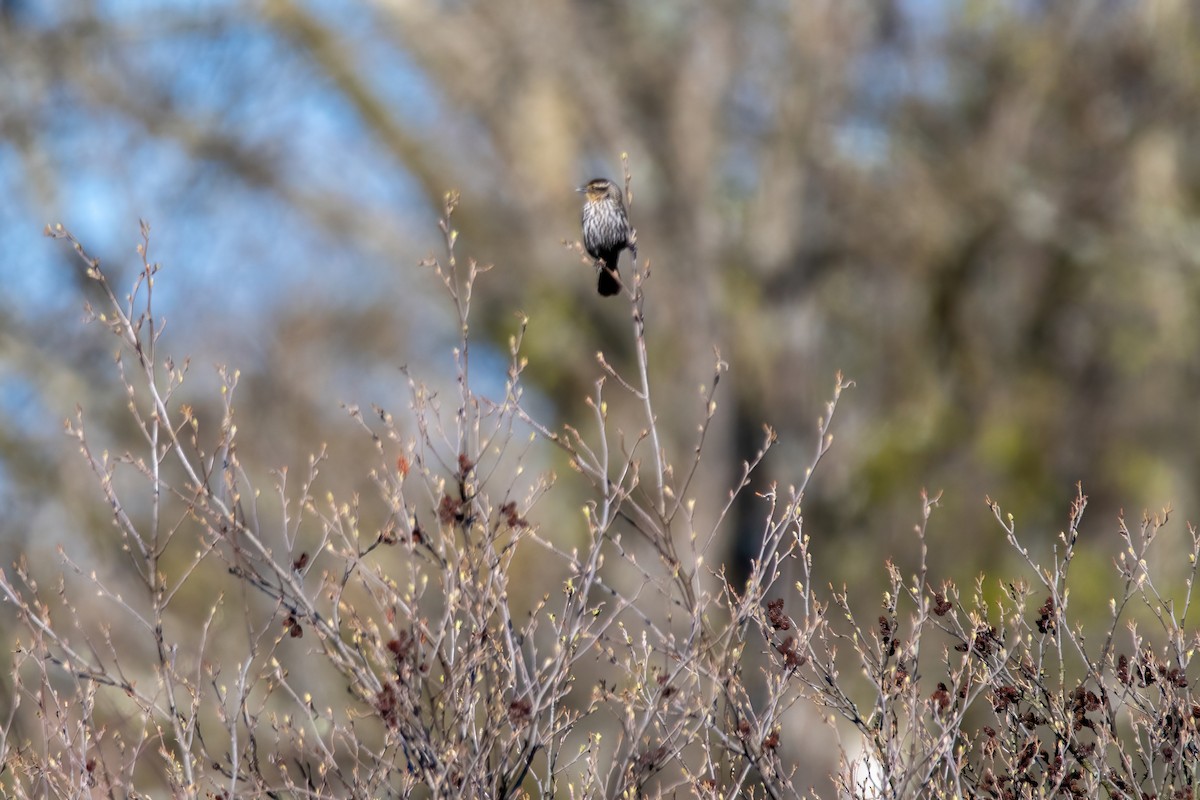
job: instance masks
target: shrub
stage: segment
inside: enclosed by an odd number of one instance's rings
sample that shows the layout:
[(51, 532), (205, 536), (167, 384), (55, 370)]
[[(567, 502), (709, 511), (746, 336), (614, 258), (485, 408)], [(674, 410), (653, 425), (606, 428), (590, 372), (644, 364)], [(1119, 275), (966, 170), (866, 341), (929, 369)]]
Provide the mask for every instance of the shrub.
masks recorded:
[[(554, 429), (535, 418), (523, 400), (522, 322), (513, 335), (503, 397), (477, 394), (471, 379), (470, 297), (484, 268), (457, 258), (451, 195), (441, 224), (447, 254), (425, 264), (439, 279), (461, 325), (454, 356), (457, 395), (445, 398), (409, 374), (409, 405), (399, 422), (386, 409), (347, 409), (378, 454), (369, 472), (376, 496), (335, 497), (319, 488), (327, 449), (317, 448), (297, 486), (286, 469), (276, 472), (270, 501), (238, 459), (237, 372), (219, 370), (223, 419), (210, 429), (180, 397), (189, 365), (163, 356), (152, 300), (157, 266), (145, 258), (132, 294), (122, 302), (96, 260), (61, 226), (47, 232), (71, 244), (108, 302), (91, 316), (122, 344), (118, 366), (144, 451), (116, 456), (94, 448), (81, 413), (68, 425), (111, 508), (117, 540), (139, 589), (127, 594), (64, 554), (64, 582), (42, 588), (23, 561), (0, 577), (0, 593), (20, 618), (9, 702), (0, 729), (1, 785), (11, 797), (139, 796), (152, 791), (211, 797), (803, 796), (820, 777), (797, 773), (801, 725), (823, 719), (842, 754), (828, 787), (840, 797), (1193, 797), (1200, 712), (1187, 675), (1196, 640), (1187, 623), (1200, 538), (1192, 527), (1184, 597), (1160, 596), (1146, 558), (1168, 515), (1123, 522), (1109, 622), (1088, 634), (1070, 604), (1071, 569), (1087, 499), (1080, 489), (1051, 558), (1043, 564), (1024, 547), (1013, 520), (990, 503), (1001, 532), (1029, 569), (1025, 578), (978, 578), (968, 592), (927, 575), (925, 532), (938, 498), (925, 496), (914, 540), (921, 566), (907, 577), (890, 561), (882, 605), (823, 587), (801, 516), (805, 490), (832, 442), (831, 421), (847, 381), (838, 376), (809, 463), (795, 486), (763, 492), (762, 542), (744, 586), (727, 581), (718, 553), (732, 504), (775, 439), (772, 430), (713, 520), (702, 521), (691, 496), (724, 367), (718, 356), (698, 414), (697, 439), (685, 458), (673, 458), (658, 433), (644, 320), (647, 267), (636, 264), (626, 287), (637, 370), (625, 376), (605, 360), (588, 405), (595, 434), (578, 424)], [(543, 518), (538, 504), (559, 486), (550, 473), (526, 468), (557, 450), (590, 489), (581, 518)], [(612, 387), (634, 401), (625, 419), (609, 416)], [(86, 596), (103, 606), (102, 618), (81, 612)], [(1153, 635), (1130, 621), (1146, 610)]]

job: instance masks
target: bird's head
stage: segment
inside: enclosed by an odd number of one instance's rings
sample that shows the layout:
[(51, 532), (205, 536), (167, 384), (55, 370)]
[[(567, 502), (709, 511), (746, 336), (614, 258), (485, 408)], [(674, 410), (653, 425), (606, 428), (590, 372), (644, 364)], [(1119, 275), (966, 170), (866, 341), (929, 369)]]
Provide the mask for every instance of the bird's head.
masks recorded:
[(584, 194), (588, 202), (595, 202), (608, 197), (620, 200), (620, 191), (616, 185), (610, 180), (602, 178), (590, 180), (586, 185), (578, 187), (577, 191)]

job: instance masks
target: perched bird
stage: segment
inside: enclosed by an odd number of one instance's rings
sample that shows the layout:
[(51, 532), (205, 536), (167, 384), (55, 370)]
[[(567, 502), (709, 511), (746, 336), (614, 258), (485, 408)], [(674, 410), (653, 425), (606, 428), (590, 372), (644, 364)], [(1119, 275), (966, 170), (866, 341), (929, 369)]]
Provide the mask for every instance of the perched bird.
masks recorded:
[(585, 195), (582, 217), (583, 242), (586, 250), (599, 264), (598, 292), (601, 296), (617, 295), (621, 287), (618, 269), (618, 262), (621, 251), (628, 248), (635, 259), (637, 254), (635, 236), (627, 215), (620, 188), (610, 180), (601, 178), (592, 180), (577, 190)]

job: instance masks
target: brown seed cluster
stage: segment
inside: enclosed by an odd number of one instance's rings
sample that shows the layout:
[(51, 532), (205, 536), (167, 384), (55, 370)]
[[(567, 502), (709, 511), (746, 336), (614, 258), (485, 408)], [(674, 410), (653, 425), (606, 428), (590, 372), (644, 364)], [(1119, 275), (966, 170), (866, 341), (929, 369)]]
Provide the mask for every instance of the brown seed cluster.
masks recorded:
[(961, 642), (955, 646), (956, 651), (964, 653), (969, 651), (978, 656), (986, 658), (994, 654), (1002, 644), (995, 627), (990, 625), (981, 624), (976, 629), (971, 643)]
[(1056, 615), (1054, 603), (1052, 597), (1048, 597), (1039, 610), (1040, 615), (1036, 622), (1039, 632), (1045, 634), (1053, 631), (1055, 627), (1055, 621)]
[(935, 615), (941, 617), (946, 615), (953, 607), (953, 603), (947, 600), (943, 592), (939, 591), (934, 594), (934, 604), (932, 610)]
[(776, 645), (776, 649), (780, 654), (784, 656), (785, 664), (789, 669), (794, 669), (803, 666), (807, 661), (807, 656), (797, 650), (797, 644), (794, 636), (787, 636), (783, 641)]
[(768, 602), (767, 606), (768, 614), (768, 620), (774, 630), (781, 630), (785, 631), (791, 629), (791, 622), (787, 615), (783, 611), (784, 605), (784, 601), (781, 597)]
[(532, 707), (531, 701), (525, 698), (521, 698), (510, 702), (508, 709), (508, 717), (511, 724), (515, 727), (521, 727), (529, 723)]
[(880, 631), (880, 638), (885, 657), (890, 657), (896, 654), (897, 648), (897, 642), (893, 635), (894, 631), (893, 623), (885, 616), (881, 615), (878, 619), (878, 623)]

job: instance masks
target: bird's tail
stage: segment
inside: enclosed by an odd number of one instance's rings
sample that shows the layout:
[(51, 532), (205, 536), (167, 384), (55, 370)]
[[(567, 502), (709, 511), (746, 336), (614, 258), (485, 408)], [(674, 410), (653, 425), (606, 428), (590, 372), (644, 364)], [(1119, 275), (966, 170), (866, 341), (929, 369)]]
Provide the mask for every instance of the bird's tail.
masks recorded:
[(614, 262), (611, 267), (605, 262), (601, 262), (598, 280), (598, 291), (601, 296), (610, 296), (618, 294), (621, 289), (621, 284), (618, 273), (617, 266)]

